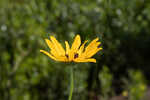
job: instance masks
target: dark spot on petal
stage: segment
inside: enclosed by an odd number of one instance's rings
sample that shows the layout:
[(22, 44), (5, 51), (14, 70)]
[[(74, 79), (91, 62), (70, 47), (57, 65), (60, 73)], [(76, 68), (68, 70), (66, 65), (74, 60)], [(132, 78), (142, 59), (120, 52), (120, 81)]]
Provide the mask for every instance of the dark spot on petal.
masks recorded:
[(75, 53), (74, 55), (74, 59), (78, 58), (78, 53)]
[(68, 54), (65, 54), (66, 57), (69, 58)]
[(99, 48), (101, 47), (101, 44), (100, 44), (96, 47)]

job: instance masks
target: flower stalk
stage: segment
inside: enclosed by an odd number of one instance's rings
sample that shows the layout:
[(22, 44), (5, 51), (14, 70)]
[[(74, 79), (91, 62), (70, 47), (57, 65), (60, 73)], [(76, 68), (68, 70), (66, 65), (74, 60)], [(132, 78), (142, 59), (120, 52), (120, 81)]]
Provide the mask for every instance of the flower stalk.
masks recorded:
[(73, 71), (73, 67), (71, 67), (70, 70), (70, 90), (68, 100), (72, 100), (72, 97), (74, 85), (74, 78)]

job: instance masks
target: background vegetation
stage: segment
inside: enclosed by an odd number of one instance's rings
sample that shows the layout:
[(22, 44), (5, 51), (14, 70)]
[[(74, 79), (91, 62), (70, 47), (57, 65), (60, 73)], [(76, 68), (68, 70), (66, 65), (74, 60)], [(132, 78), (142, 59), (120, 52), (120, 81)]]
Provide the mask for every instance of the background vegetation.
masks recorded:
[(67, 100), (69, 89), (69, 67), (73, 67), (62, 63), (56, 62), (39, 52), (40, 49), (44, 49), (49, 50), (44, 40), (45, 38), (49, 38), (49, 35), (54, 35), (62, 44), (67, 39), (71, 45), (73, 39), (76, 34), (80, 34), (83, 40), (91, 40), (97, 37), (99, 37), (102, 44), (103, 50), (94, 57), (98, 60), (96, 64), (90, 63), (84, 63), (75, 65), (75, 88), (73, 96), (73, 100), (107, 100), (114, 96), (121, 95), (131, 100), (141, 100), (141, 98), (145, 97), (146, 92), (150, 83), (150, 51), (150, 0), (75, 0), (0, 0), (0, 100)]

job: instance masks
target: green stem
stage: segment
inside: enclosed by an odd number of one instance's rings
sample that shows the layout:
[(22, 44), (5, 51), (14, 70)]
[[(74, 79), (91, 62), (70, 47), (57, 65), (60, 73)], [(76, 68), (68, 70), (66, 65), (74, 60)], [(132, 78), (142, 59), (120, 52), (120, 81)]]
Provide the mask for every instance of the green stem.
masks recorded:
[(73, 72), (73, 68), (71, 68), (70, 71), (70, 91), (68, 100), (72, 100), (72, 96), (73, 92), (74, 84)]

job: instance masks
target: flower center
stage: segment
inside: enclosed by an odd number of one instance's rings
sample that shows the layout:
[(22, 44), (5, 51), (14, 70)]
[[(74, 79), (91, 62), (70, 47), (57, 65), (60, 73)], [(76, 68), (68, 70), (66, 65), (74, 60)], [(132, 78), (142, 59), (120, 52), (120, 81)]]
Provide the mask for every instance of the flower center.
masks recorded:
[(66, 57), (69, 58), (68, 54), (65, 54)]
[(78, 53), (75, 53), (74, 55), (74, 59), (78, 58), (79, 54), (78, 56)]

